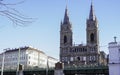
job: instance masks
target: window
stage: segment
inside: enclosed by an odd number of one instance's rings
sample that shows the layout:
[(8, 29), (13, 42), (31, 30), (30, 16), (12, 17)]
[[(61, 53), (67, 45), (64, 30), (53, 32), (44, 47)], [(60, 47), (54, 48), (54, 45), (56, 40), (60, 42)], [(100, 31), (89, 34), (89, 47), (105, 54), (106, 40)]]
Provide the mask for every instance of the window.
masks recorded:
[(86, 56), (84, 56), (83, 59), (83, 61), (86, 61)]
[(93, 55), (93, 60), (96, 61), (96, 57), (94, 56)]
[(63, 56), (62, 59), (63, 62), (65, 60)]
[(30, 55), (29, 58), (30, 60)]
[(66, 56), (65, 59), (66, 63), (68, 60), (68, 58)]
[(69, 51), (72, 52), (72, 50)]
[(75, 53), (77, 49), (75, 47)]
[(78, 61), (80, 61), (80, 57), (77, 57)]
[(64, 44), (67, 43), (67, 36), (64, 36)]
[(70, 59), (70, 61), (73, 61), (74, 60), (72, 56)]
[(90, 36), (91, 43), (92, 42), (94, 42), (94, 36), (93, 32)]

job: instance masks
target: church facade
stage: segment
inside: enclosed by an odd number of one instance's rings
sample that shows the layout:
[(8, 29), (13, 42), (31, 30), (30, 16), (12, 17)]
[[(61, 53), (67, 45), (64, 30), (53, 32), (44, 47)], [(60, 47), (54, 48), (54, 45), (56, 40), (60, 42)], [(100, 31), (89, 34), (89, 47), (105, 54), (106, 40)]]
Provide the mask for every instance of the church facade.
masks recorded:
[(65, 12), (65, 13), (63, 22), (61, 22), (60, 29), (60, 61), (66, 65), (89, 65), (93, 64), (91, 65), (105, 64), (105, 56), (100, 56), (102, 55), (100, 51), (99, 40), (99, 36), (98, 23), (96, 15), (95, 15), (92, 3), (91, 2), (89, 17), (86, 21), (86, 45), (80, 44), (78, 45), (74, 45), (73, 42), (73, 37), (72, 24), (70, 22), (68, 14), (68, 10), (66, 7)]

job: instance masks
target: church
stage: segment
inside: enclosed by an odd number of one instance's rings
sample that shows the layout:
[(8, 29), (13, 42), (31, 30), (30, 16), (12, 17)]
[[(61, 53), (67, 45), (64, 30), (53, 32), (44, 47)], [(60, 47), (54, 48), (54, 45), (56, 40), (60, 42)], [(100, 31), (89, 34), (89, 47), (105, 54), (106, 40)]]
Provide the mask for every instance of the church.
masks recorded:
[(77, 45), (74, 45), (73, 42), (73, 36), (72, 25), (69, 19), (68, 10), (66, 7), (65, 11), (64, 18), (60, 25), (60, 60), (65, 66), (70, 65), (74, 65), (78, 66), (83, 65), (102, 65), (100, 64), (104, 65), (106, 64), (106, 60), (104, 51), (100, 51), (99, 38), (99, 34), (98, 23), (97, 18), (94, 11), (93, 5), (91, 2), (89, 16), (87, 20), (86, 21), (86, 45), (81, 44)]

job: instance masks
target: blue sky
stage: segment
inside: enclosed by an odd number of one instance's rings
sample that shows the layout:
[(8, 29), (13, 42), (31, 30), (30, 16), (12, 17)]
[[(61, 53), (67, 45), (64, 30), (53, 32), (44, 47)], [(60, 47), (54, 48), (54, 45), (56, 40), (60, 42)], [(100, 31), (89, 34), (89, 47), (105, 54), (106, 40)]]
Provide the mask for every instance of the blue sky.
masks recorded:
[[(67, 2), (67, 0), (27, 0), (23, 3), (18, 5), (12, 6), (14, 8), (18, 10), (23, 14), (29, 17), (36, 18), (37, 18), (37, 20), (31, 24), (26, 27), (24, 27), (14, 26), (11, 21), (9, 21), (6, 17), (2, 16), (0, 16), (0, 35), (1, 33), (0, 42), (0, 52), (1, 52), (6, 48), (16, 48), (27, 45), (28, 46), (32, 46), (36, 48), (38, 48), (43, 51), (47, 54), (54, 57), (59, 58), (59, 42), (60, 37), (59, 33), (60, 29), (60, 23), (62, 19), (63, 21), (64, 16), (65, 8), (67, 3), (69, 13), (70, 20), (72, 24), (73, 30), (73, 38), (75, 43), (78, 44), (82, 43), (86, 43), (86, 19), (88, 18), (90, 9), (91, 0), (69, 0), (68, 3)], [(112, 41), (113, 41), (113, 37), (115, 36), (119, 37), (117, 39), (119, 42), (120, 34), (120, 10), (120, 0), (93, 0), (94, 10), (98, 20), (99, 24), (99, 30), (100, 42), (100, 46), (101, 50), (104, 50), (107, 54), (108, 52), (108, 43)], [(16, 0), (5, 0), (5, 1), (10, 3), (14, 3)], [(17, 1), (21, 1), (19, 0), (17, 0)]]

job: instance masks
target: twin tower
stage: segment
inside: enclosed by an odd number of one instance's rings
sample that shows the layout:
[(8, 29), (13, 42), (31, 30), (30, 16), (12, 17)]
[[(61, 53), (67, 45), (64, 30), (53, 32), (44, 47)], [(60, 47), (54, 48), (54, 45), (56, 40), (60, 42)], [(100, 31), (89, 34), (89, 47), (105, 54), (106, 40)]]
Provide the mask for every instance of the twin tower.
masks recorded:
[(75, 45), (73, 43), (73, 37), (72, 24), (70, 22), (68, 14), (68, 10), (66, 7), (65, 11), (64, 18), (63, 22), (61, 22), (60, 35), (60, 61), (64, 63), (66, 65), (64, 66), (71, 65), (87, 65), (94, 64), (98, 65), (96, 64), (100, 64), (102, 63), (101, 59), (102, 61), (99, 48), (99, 36), (98, 23), (96, 15), (95, 15), (92, 3), (91, 2), (89, 17), (86, 21), (86, 43), (88, 44), (84, 45), (83, 44)]

